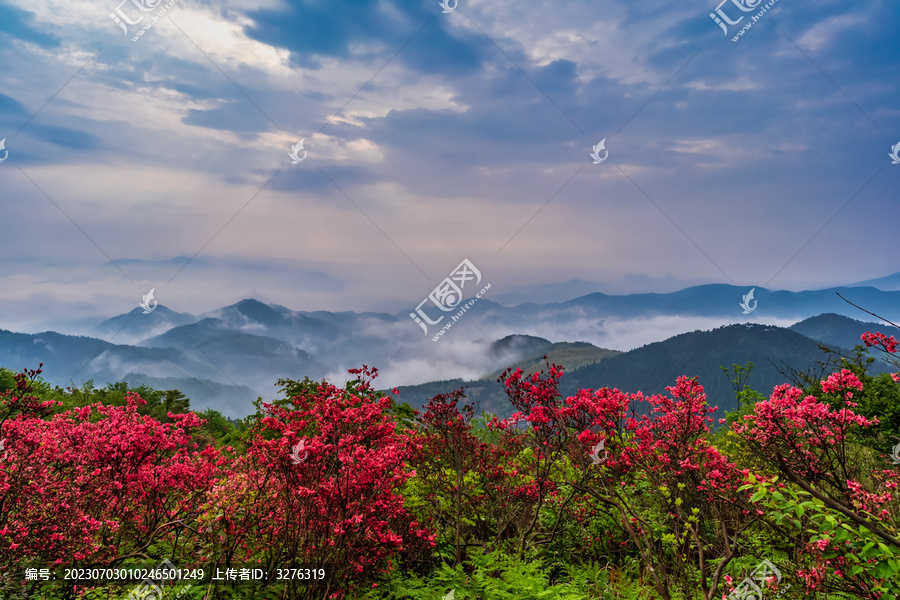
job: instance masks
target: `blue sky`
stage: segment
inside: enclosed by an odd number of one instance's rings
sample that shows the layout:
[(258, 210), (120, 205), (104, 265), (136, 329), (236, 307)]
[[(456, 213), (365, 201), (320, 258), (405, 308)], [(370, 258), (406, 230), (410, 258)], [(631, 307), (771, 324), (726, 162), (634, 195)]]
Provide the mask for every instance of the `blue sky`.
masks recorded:
[[(607, 292), (669, 291), (692, 284), (713, 282), (798, 290), (859, 281), (898, 272), (899, 169), (887, 155), (900, 140), (900, 11), (894, 1), (779, 1), (734, 43), (731, 39), (763, 3), (735, 0), (721, 6), (731, 19), (746, 17), (725, 35), (710, 17), (717, 2), (598, 1), (532, 2), (462, 0), (447, 14), (437, 2), (280, 1), (245, 3), (178, 0), (136, 41), (109, 16), (116, 10), (147, 23), (165, 4), (107, 1), (14, 0), (0, 4), (0, 128), (9, 156), (0, 166), (0, 328), (30, 330), (49, 322), (127, 313), (153, 287), (159, 302), (175, 310), (198, 313), (251, 297), (301, 310), (408, 310), (418, 304), (464, 257), (476, 264), (497, 294), (576, 279), (601, 283)], [(604, 137), (609, 158), (596, 166), (587, 154)], [(288, 151), (303, 137), (307, 159), (293, 165)]]

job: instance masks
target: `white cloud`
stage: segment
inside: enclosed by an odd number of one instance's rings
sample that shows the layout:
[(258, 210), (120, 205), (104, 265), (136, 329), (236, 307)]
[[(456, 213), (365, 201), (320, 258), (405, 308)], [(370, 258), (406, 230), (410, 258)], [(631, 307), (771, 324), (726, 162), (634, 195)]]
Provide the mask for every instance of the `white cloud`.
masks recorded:
[(818, 23), (803, 34), (798, 40), (800, 47), (813, 52), (817, 52), (830, 43), (837, 36), (847, 32), (845, 31), (867, 21), (869, 18), (861, 13), (834, 16)]

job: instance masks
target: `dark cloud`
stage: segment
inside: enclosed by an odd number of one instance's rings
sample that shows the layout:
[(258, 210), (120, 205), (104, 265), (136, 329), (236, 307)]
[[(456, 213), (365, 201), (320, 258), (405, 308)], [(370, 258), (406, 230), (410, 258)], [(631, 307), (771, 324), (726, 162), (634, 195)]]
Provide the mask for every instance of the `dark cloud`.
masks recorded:
[(378, 0), (339, 0), (331, 2), (299, 2), (295, 0), (276, 10), (259, 10), (248, 13), (256, 24), (245, 29), (249, 37), (273, 46), (290, 50), (293, 63), (303, 67), (317, 69), (321, 67), (321, 58), (326, 57), (343, 59), (382, 58), (386, 61), (396, 53), (396, 62), (423, 73), (461, 74), (478, 70), (484, 56), (493, 50), (491, 43), (481, 35), (453, 30), (441, 17), (440, 7), (423, 4), (396, 6), (387, 11), (380, 9)]
[(35, 18), (33, 13), (7, 4), (0, 4), (0, 32), (21, 40), (37, 44), (45, 48), (56, 48), (60, 47), (60, 41), (57, 37), (50, 35), (35, 28)]

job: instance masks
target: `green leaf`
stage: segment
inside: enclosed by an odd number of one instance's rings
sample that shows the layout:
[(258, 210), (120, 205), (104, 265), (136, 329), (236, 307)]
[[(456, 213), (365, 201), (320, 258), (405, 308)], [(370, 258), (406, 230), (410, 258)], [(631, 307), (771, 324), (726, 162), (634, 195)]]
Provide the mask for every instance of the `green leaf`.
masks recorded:
[(878, 563), (878, 564), (875, 570), (876, 576), (880, 578), (887, 578), (890, 576), (894, 575), (895, 571), (894, 570), (889, 563), (885, 560)]

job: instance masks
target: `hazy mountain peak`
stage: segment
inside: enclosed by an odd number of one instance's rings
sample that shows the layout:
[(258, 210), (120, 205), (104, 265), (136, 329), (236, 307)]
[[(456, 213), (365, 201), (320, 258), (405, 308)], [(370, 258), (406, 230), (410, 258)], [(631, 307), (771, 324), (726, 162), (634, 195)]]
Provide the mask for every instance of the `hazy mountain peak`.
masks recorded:
[(900, 291), (900, 272), (898, 272), (887, 276), (874, 279), (872, 279), (849, 285), (848, 287), (874, 287), (883, 291)]
[(189, 313), (178, 313), (159, 303), (151, 312), (147, 313), (139, 306), (126, 313), (113, 317), (102, 322), (94, 328), (95, 333), (105, 338), (115, 336), (116, 343), (134, 343), (163, 333), (176, 327), (196, 322), (197, 317)]
[(266, 325), (274, 325), (282, 323), (284, 319), (283, 315), (268, 305), (260, 301), (253, 299), (245, 299), (232, 306), (239, 313), (251, 321)]
[(520, 357), (532, 356), (543, 352), (553, 344), (545, 338), (529, 335), (513, 334), (498, 340), (491, 345), (491, 351), (494, 356), (502, 354), (518, 355)]

